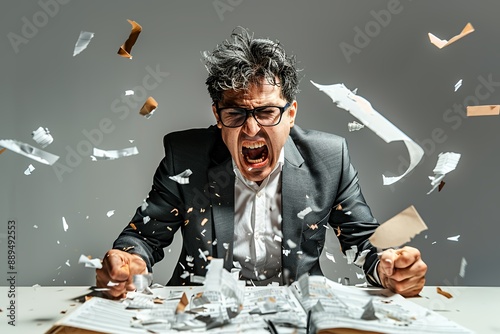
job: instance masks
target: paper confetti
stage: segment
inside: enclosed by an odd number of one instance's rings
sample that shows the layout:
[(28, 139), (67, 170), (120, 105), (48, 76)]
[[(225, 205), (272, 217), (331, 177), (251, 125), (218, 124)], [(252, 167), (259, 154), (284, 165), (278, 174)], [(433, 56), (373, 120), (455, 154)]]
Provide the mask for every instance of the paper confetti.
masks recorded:
[(311, 207), (308, 207), (298, 213), (297, 216), (298, 218), (303, 219), (304, 219), (304, 218), (308, 213), (312, 212), (312, 211)]
[(462, 86), (463, 80), (461, 79), (455, 84), (454, 89), (454, 90), (456, 93), (461, 86)]
[(81, 31), (78, 39), (75, 45), (74, 49), (73, 56), (75, 56), (79, 54), (84, 50), (86, 49), (91, 40), (94, 36), (94, 33), (91, 32)]
[(461, 32), (461, 33), (455, 36), (448, 41), (449, 40), (442, 40), (431, 33), (427, 33), (430, 40), (430, 42), (440, 49), (441, 49), (451, 44), (469, 34), (475, 31), (471, 23), (467, 23), (466, 25)]
[(349, 132), (357, 131), (365, 127), (364, 126), (364, 125), (359, 123), (355, 121), (353, 121), (348, 123), (348, 128)]
[(33, 140), (43, 148), (44, 148), (49, 145), (53, 142), (53, 138), (48, 129), (48, 128), (39, 127), (38, 129), (32, 132), (32, 134)]
[(142, 115), (147, 119), (149, 119), (153, 114), (157, 108), (158, 107), (158, 103), (153, 97), (149, 96), (141, 108), (139, 112)]
[(110, 217), (114, 215), (115, 211), (116, 210), (111, 210), (106, 213), (107, 217)]
[(128, 19), (127, 21), (132, 25), (132, 28), (129, 37), (119, 49), (117, 53), (122, 57), (132, 59), (132, 55), (130, 53), (137, 40), (138, 37), (142, 30), (142, 27), (136, 22)]
[(454, 170), (458, 164), (459, 161), (462, 154), (450, 152), (443, 153), (445, 152), (439, 154), (438, 162), (437, 162), (436, 166), (433, 170), (434, 176), (429, 176), (431, 183), (432, 189), (426, 194), (429, 194), (435, 190), (440, 184), (446, 174)]
[(82, 263), (85, 264), (85, 267), (97, 269), (101, 269), (102, 268), (102, 264), (100, 259), (98, 258), (88, 259), (90, 258), (82, 254), (79, 259), (78, 263)]
[(31, 163), (26, 170), (24, 172), (25, 175), (31, 175), (32, 173), (35, 169), (35, 168)]
[(463, 278), (465, 277), (465, 269), (467, 265), (467, 262), (465, 258), (462, 258), (461, 263), (460, 269), (459, 272), (459, 276)]
[(190, 169), (186, 169), (186, 170), (182, 172), (179, 174), (173, 176), (169, 176), (170, 179), (180, 184), (189, 184), (189, 176), (192, 175), (192, 171)]
[(64, 231), (66, 232), (68, 229), (68, 225), (66, 221), (65, 217), (62, 217), (62, 222)]
[(117, 159), (122, 157), (126, 157), (134, 155), (136, 155), (140, 152), (138, 152), (137, 147), (131, 147), (118, 150), (104, 150), (97, 148), (93, 147), (93, 155), (99, 160), (112, 160)]
[(448, 237), (447, 240), (454, 241), (458, 242), (460, 240), (458, 240), (460, 237), (460, 235), (455, 235), (457, 236)]

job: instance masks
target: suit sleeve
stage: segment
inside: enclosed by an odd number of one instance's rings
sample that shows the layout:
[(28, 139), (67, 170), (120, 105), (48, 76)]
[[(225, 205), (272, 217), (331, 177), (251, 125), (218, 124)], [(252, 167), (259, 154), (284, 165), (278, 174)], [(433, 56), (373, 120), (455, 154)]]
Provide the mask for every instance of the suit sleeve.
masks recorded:
[(130, 222), (124, 229), (113, 244), (113, 248), (122, 250), (139, 255), (146, 261), (149, 272), (152, 272), (152, 266), (157, 262), (163, 259), (164, 255), (163, 248), (168, 246), (172, 243), (175, 233), (184, 221), (184, 209), (180, 196), (180, 190), (177, 183), (168, 177), (174, 175), (173, 160), (173, 154), (167, 139), (165, 141), (165, 156), (159, 165), (155, 173), (152, 188), (147, 198), (142, 206), (138, 207), (134, 216)]
[(342, 148), (342, 168), (339, 186), (336, 200), (330, 218), (330, 224), (336, 231), (343, 253), (346, 254), (346, 251), (355, 251), (354, 264), (362, 268), (370, 285), (380, 286), (376, 272), (377, 265), (379, 261), (376, 248), (370, 243), (368, 239), (379, 225), (372, 213), (363, 196), (358, 183), (358, 177), (357, 172), (351, 164), (346, 143), (343, 139)]

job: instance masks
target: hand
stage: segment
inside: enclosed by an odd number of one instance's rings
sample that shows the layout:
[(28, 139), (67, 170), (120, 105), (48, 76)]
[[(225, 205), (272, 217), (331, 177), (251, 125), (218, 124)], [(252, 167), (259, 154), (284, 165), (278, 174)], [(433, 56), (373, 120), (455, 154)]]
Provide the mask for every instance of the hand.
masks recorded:
[(427, 266), (421, 258), (420, 251), (415, 248), (406, 246), (400, 249), (390, 249), (383, 251), (380, 257), (380, 262), (378, 266), (378, 273), (380, 281), (384, 287), (405, 297), (410, 297), (418, 295), (425, 285), (425, 275), (427, 270)]
[[(135, 275), (148, 273), (145, 261), (138, 255), (129, 253), (116, 249), (112, 249), (107, 252), (102, 262), (102, 269), (96, 269), (96, 286), (99, 288), (109, 288), (109, 290), (103, 292), (106, 297), (112, 299), (116, 299), (125, 298), (127, 291), (133, 291), (136, 289), (133, 283), (133, 276)], [(119, 283), (115, 285), (112, 284), (108, 286), (108, 282)]]

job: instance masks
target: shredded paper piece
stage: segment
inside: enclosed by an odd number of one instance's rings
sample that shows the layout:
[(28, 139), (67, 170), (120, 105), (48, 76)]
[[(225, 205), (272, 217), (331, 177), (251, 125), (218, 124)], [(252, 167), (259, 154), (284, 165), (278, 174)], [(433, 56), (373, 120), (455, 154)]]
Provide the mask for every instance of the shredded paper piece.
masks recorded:
[(79, 54), (84, 50), (86, 49), (91, 40), (94, 36), (94, 33), (91, 32), (81, 31), (78, 39), (75, 45), (74, 49), (73, 56), (75, 56)]
[(186, 169), (186, 170), (177, 175), (171, 176), (169, 176), (170, 179), (180, 184), (189, 184), (189, 176), (192, 175), (192, 171), (190, 169)]
[(383, 175), (383, 185), (389, 185), (395, 183), (406, 175), (417, 166), (424, 154), (424, 150), (416, 143), (404, 133), (390, 122), (383, 116), (373, 109), (369, 101), (351, 91), (342, 84), (323, 85), (317, 84), (311, 81), (319, 90), (324, 92), (331, 97), (333, 101), (338, 107), (346, 110), (374, 132), (387, 143), (395, 141), (403, 141), (408, 149), (410, 160), (408, 168), (402, 175), (394, 177), (387, 177)]
[(369, 240), (371, 244), (378, 248), (384, 249), (392, 247), (398, 247), (410, 241), (414, 236), (427, 229), (426, 225), (413, 205), (412, 205), (387, 221), (379, 226)]
[(137, 147), (133, 146), (135, 147), (131, 147), (118, 150), (104, 150), (97, 148), (93, 147), (93, 155), (99, 160), (112, 160), (120, 158), (129, 156), (136, 155), (139, 153)]
[(132, 25), (131, 31), (129, 36), (128, 38), (120, 48), (117, 53), (122, 57), (132, 59), (132, 55), (130, 53), (132, 48), (136, 42), (138, 37), (142, 30), (142, 27), (136, 22), (128, 19), (127, 21)]
[(454, 90), (456, 93), (461, 86), (462, 86), (463, 80), (461, 79), (455, 84), (454, 89)]
[(43, 148), (44, 148), (53, 142), (53, 138), (48, 129), (48, 128), (39, 127), (38, 129), (32, 132), (32, 134), (33, 140)]
[(467, 23), (466, 25), (461, 32), (461, 33), (455, 36), (448, 41), (446, 40), (442, 40), (431, 33), (428, 33), (429, 38), (431, 43), (433, 44), (440, 49), (441, 49), (451, 44), (469, 34), (475, 31), (471, 23)]
[(426, 194), (429, 194), (435, 190), (439, 185), (441, 189), (444, 185), (442, 185), (444, 176), (448, 173), (454, 170), (458, 164), (459, 161), (462, 154), (450, 152), (443, 153), (445, 152), (439, 154), (438, 159), (436, 166), (433, 170), (434, 176), (429, 176), (431, 183), (432, 189)]
[(59, 158), (59, 156), (50, 153), (37, 148), (25, 143), (15, 140), (6, 139), (8, 140), (0, 140), (0, 146), (8, 149), (14, 152), (25, 156), (41, 163), (49, 165), (53, 165)]
[(35, 169), (35, 168), (31, 163), (24, 172), (25, 175), (31, 175), (31, 174)]
[(125, 96), (135, 95), (133, 94), (135, 94), (134, 90), (126, 90), (125, 92)]
[(462, 258), (461, 263), (459, 274), (460, 277), (464, 278), (465, 276), (465, 270), (467, 263), (466, 259), (464, 258)]
[(460, 235), (455, 235), (457, 236), (448, 237), (447, 240), (454, 241), (458, 242), (460, 237)]
[(500, 115), (500, 105), (478, 105), (474, 106), (467, 106), (467, 115), (468, 117), (475, 116), (496, 116)]
[(158, 103), (157, 102), (153, 97), (149, 96), (141, 108), (139, 113), (142, 115), (147, 119), (149, 119), (153, 114), (157, 108), (158, 107)]
[(312, 211), (311, 207), (308, 207), (304, 209), (297, 214), (297, 217), (301, 219), (305, 219), (304, 218), (308, 213), (312, 212)]
[(109, 210), (106, 215), (108, 216), (106, 217), (110, 217), (114, 215), (115, 211), (116, 210)]
[(100, 259), (99, 258), (95, 258), (91, 259), (88, 257), (82, 254), (79, 259), (78, 263), (82, 263), (86, 266), (85, 267), (97, 269), (101, 269), (102, 268), (102, 264)]
[(348, 123), (348, 128), (349, 132), (357, 131), (365, 127), (364, 126), (364, 125), (359, 123), (355, 121), (353, 121)]
[(62, 222), (64, 231), (66, 232), (68, 229), (68, 225), (66, 221), (65, 217), (62, 217)]

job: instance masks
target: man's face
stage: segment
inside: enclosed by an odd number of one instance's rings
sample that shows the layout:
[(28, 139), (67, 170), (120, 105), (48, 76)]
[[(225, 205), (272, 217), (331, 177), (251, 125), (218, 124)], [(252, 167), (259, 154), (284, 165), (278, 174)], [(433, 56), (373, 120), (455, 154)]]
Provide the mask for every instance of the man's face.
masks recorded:
[[(211, 107), (218, 122), (217, 125), (221, 130), (223, 140), (242, 175), (248, 180), (259, 182), (265, 179), (275, 167), (282, 149), (294, 124), (297, 107), (297, 102), (293, 101), (283, 115), (279, 125), (261, 127), (251, 115), (241, 127), (229, 128), (222, 125), (217, 114), (215, 106)], [(264, 106), (276, 106), (283, 107), (287, 102), (281, 95), (281, 88), (270, 84), (263, 78), (259, 84), (251, 85), (247, 91), (224, 91), (223, 100), (218, 104), (219, 108), (228, 107), (240, 107), (248, 109)]]

